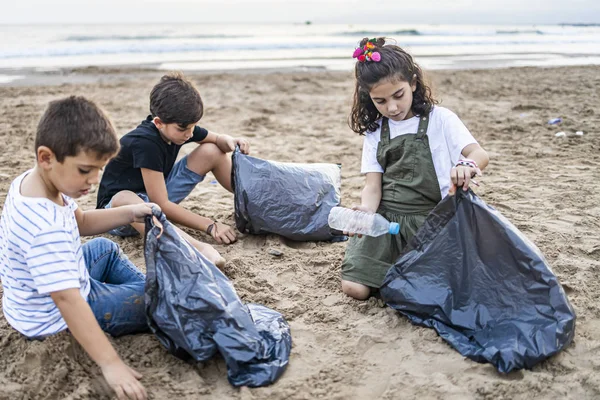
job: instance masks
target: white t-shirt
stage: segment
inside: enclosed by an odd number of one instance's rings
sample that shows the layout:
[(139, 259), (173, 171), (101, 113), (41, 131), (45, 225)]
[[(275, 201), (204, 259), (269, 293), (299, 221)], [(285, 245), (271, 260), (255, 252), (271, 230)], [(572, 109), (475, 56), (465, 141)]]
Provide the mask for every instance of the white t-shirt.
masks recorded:
[(63, 195), (64, 207), (59, 206), (48, 199), (25, 197), (20, 194), (20, 184), (29, 171), (14, 179), (9, 190), (0, 219), (0, 276), (3, 287), (3, 311), (7, 321), (18, 331), (29, 337), (40, 337), (50, 335), (66, 329), (66, 324), (50, 295), (53, 292), (78, 287), (83, 298), (87, 299), (90, 289), (89, 276), (84, 260), (75, 213), (77, 205), (72, 199)]
[[(460, 158), (462, 151), (466, 146), (477, 142), (466, 127), (455, 113), (443, 107), (435, 106), (430, 114), (427, 135), (434, 165), (442, 198), (446, 196), (451, 186), (450, 172)], [(365, 174), (371, 172), (384, 173), (383, 167), (377, 162), (377, 148), (380, 140), (381, 126), (381, 120), (379, 120), (379, 127), (376, 131), (367, 133), (364, 139), (362, 157), (361, 172)], [(419, 117), (415, 116), (407, 120), (397, 121), (389, 120), (390, 139), (406, 134), (416, 134), (418, 129)]]

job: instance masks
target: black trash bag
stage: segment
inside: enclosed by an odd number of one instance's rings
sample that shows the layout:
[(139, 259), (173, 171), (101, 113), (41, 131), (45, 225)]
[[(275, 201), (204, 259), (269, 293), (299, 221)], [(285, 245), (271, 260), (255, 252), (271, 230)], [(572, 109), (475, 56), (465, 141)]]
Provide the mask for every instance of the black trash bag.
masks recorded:
[(235, 215), (237, 229), (241, 232), (248, 232), (252, 234), (262, 234), (273, 233), (297, 241), (330, 240), (343, 241), (346, 237), (329, 229), (328, 216), (332, 208), (340, 205), (341, 169), (340, 165), (319, 163), (309, 164), (285, 163), (265, 160), (245, 155), (237, 149), (233, 154), (232, 183), (234, 191)]
[(459, 189), (455, 196), (447, 196), (430, 214), (407, 248), (388, 272), (381, 288), (381, 296), (388, 305), (405, 315), (415, 324), (434, 328), (440, 336), (463, 355), (477, 362), (490, 362), (502, 373), (523, 368), (528, 368), (557, 353), (569, 344), (574, 336), (575, 314), (560, 284), (537, 247), (495, 209), (489, 206), (471, 191), (465, 192)]
[(164, 228), (162, 235), (157, 239), (160, 228), (154, 225), (151, 217), (147, 217), (145, 243), (146, 275), (145, 298), (147, 319), (151, 330), (170, 353), (184, 360), (191, 358), (197, 361), (205, 361), (219, 351), (227, 365), (229, 382), (235, 386), (259, 387), (273, 383), (281, 376), (287, 367), (291, 348), (291, 336), (289, 326), (281, 314), (261, 305), (242, 303), (231, 283), (223, 273), (179, 235), (161, 212), (156, 210), (155, 214)]

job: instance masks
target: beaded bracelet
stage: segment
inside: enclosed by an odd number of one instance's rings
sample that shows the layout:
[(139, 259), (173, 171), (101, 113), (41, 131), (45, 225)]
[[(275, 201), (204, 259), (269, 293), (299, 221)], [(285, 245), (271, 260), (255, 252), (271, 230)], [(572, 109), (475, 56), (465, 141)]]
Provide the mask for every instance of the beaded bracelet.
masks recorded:
[[(479, 168), (477, 164), (474, 160), (470, 159), (461, 159), (457, 162), (456, 166), (464, 166), (469, 167), (474, 169), (475, 171), (472, 172), (471, 178), (472, 178), (476, 176), (480, 172)], [(471, 182), (477, 186), (479, 186), (479, 184), (476, 180), (471, 179)]]
[(457, 162), (456, 166), (467, 166), (476, 169), (478, 169), (478, 165), (477, 164), (474, 160), (470, 159), (461, 159)]

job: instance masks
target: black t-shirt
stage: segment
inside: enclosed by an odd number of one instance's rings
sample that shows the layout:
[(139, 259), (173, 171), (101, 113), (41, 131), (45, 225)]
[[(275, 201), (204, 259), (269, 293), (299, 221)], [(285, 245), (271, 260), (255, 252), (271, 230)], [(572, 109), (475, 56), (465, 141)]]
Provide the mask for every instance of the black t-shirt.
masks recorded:
[[(123, 136), (120, 140), (121, 148), (118, 156), (109, 162), (104, 171), (99, 187), (97, 201), (97, 208), (103, 208), (115, 194), (123, 190), (129, 190), (135, 192), (146, 192), (141, 173), (141, 168), (162, 172), (166, 180), (174, 165), (179, 151), (182, 146), (173, 143), (169, 144), (162, 138), (157, 128), (152, 121), (152, 117), (148, 116), (137, 128)], [(192, 138), (185, 143), (199, 142), (205, 139), (208, 133), (207, 129), (195, 126)]]

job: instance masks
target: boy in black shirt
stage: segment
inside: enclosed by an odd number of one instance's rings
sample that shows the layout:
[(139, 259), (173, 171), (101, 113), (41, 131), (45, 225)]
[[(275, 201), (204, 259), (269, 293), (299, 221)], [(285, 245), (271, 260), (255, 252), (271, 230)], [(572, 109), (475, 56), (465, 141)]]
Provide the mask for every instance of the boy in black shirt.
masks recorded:
[[(162, 77), (152, 90), (150, 96), (150, 114), (138, 127), (121, 138), (121, 149), (118, 156), (106, 166), (98, 191), (97, 208), (108, 208), (151, 201), (159, 205), (167, 217), (173, 222), (208, 233), (219, 243), (230, 244), (236, 240), (236, 232), (230, 227), (194, 213), (178, 205), (210, 171), (225, 189), (231, 191), (231, 159), (226, 153), (233, 151), (238, 144), (242, 152), (248, 154), (250, 144), (244, 139), (213, 133), (195, 125), (203, 116), (203, 104), (197, 89), (179, 73), (171, 73)], [(222, 266), (225, 261), (212, 246), (198, 241), (180, 231), (190, 243), (216, 264)], [(144, 232), (144, 224), (134, 223), (109, 232), (119, 236), (129, 236)], [(201, 145), (175, 164), (180, 147), (191, 142), (196, 142)]]

